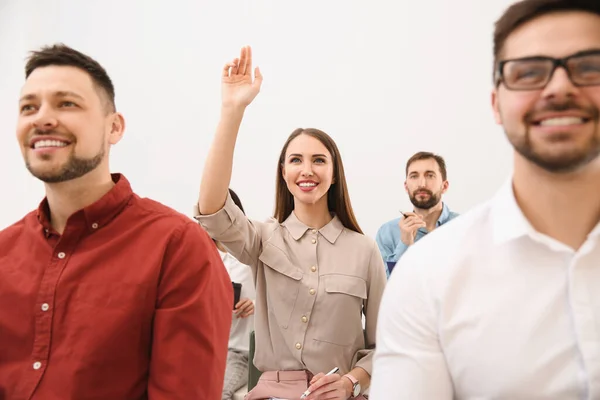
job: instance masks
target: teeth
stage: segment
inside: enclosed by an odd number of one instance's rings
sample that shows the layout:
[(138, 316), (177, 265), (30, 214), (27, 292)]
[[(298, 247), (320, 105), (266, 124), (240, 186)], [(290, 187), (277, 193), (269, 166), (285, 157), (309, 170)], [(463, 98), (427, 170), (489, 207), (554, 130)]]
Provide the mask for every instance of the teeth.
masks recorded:
[(53, 147), (63, 147), (67, 145), (67, 143), (55, 140), (40, 140), (42, 141), (37, 141), (34, 145), (34, 149)]
[(299, 186), (302, 187), (312, 187), (316, 186), (316, 183), (300, 183)]
[(540, 122), (540, 125), (545, 126), (563, 126), (583, 123), (583, 119), (578, 117), (560, 117), (556, 118), (552, 118), (546, 119)]

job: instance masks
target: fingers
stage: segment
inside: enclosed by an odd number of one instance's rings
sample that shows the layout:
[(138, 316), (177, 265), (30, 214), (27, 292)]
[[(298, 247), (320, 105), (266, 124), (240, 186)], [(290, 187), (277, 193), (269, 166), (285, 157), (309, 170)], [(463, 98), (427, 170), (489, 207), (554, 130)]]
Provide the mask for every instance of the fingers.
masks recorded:
[[(330, 390), (330, 389), (325, 390), (326, 386), (341, 379), (340, 375), (335, 373), (331, 375), (324, 375), (321, 373), (314, 377), (316, 378), (319, 375), (323, 375), (309, 386), (308, 390), (310, 390), (311, 394), (310, 398), (314, 398), (311, 396), (320, 394)], [(324, 388), (323, 391), (319, 389)]]
[[(252, 51), (250, 46), (244, 46), (241, 50), (239, 58), (235, 58), (232, 62), (225, 64), (222, 70), (222, 78), (232, 78), (236, 75), (238, 79), (245, 76), (251, 79), (252, 77)], [(254, 70), (254, 81), (249, 81), (258, 91), (262, 84), (263, 76), (259, 68), (257, 66)]]
[(418, 218), (411, 218), (406, 222), (405, 226), (408, 228), (414, 227), (417, 226), (426, 226), (426, 223), (422, 220)]
[(313, 377), (310, 382), (311, 385), (325, 375), (324, 373), (320, 373), (314, 376)]
[(244, 75), (246, 70), (248, 58), (248, 55), (247, 46), (242, 47), (240, 54), (239, 65), (238, 73), (241, 75)]
[(311, 392), (311, 393), (307, 398), (307, 400), (313, 400), (346, 399), (345, 395), (345, 391), (340, 383), (340, 379), (339, 375), (335, 374), (325, 377), (337, 376), (337, 380), (328, 383)]
[(246, 318), (254, 314), (254, 310), (253, 306), (248, 307), (250, 308), (246, 308), (237, 313), (238, 314), (237, 317), (240, 318)]
[(230, 63), (226, 63), (223, 68), (222, 73), (222, 77), (225, 78), (229, 77), (231, 67), (235, 66), (232, 62)]
[(227, 78), (234, 75), (238, 73), (239, 65), (239, 60), (240, 59), (236, 58), (231, 62), (225, 64), (222, 71), (222, 76), (223, 78)]
[(245, 46), (246, 52), (246, 57), (243, 71), (239, 72), (247, 75), (251, 75), (252, 73), (252, 51), (250, 46)]
[(411, 227), (422, 222), (423, 222), (419, 217), (415, 217), (411, 216), (400, 221), (400, 227), (406, 229)]
[(244, 318), (249, 316), (253, 314), (254, 312), (254, 303), (249, 299), (244, 299), (237, 303), (235, 308), (236, 310), (235, 314), (240, 318)]
[(252, 52), (250, 46), (244, 46), (241, 50), (239, 62), (239, 66), (238, 73), (241, 75), (252, 75)]
[(255, 87), (256, 85), (259, 90), (262, 84), (263, 78), (263, 77), (258, 67), (256, 67), (254, 72), (255, 78), (253, 84)]
[(410, 212), (408, 212), (404, 213), (405, 217), (400, 220), (400, 225), (409, 226), (413, 225), (417, 223), (421, 223), (425, 224), (424, 220), (418, 215), (414, 213)]
[(250, 300), (246, 298), (242, 298), (244, 299), (240, 299), (237, 304), (236, 304), (234, 308), (237, 310), (238, 309), (242, 306), (247, 302)]
[(236, 75), (239, 73), (239, 68), (240, 60), (239, 58), (235, 58), (232, 63), (233, 65), (231, 69), (230, 74), (231, 76)]

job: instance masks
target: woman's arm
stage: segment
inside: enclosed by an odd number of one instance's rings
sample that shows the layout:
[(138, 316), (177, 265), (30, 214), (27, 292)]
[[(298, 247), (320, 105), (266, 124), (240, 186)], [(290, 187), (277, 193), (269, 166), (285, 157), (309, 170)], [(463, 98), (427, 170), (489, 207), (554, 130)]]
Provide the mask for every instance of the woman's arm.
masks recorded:
[(257, 67), (254, 80), (252, 78), (252, 57), (250, 47), (244, 47), (239, 58), (224, 66), (222, 73), (222, 100), (221, 117), (204, 166), (199, 196), (194, 216), (211, 237), (223, 244), (234, 257), (246, 264), (254, 267), (260, 250), (261, 242), (261, 233), (259, 228), (254, 225), (234, 203), (229, 194), (229, 186), (231, 178), (234, 150), (237, 137), (245, 109), (258, 94), (263, 79)]
[(262, 76), (256, 67), (254, 81), (252, 77), (252, 57), (250, 47), (244, 47), (239, 58), (225, 65), (222, 72), (222, 103), (220, 120), (204, 166), (200, 188), (198, 203), (199, 213), (203, 215), (214, 214), (222, 208), (226, 199), (231, 178), (234, 150), (238, 132), (241, 124), (245, 109), (249, 105), (259, 92), (262, 81)]

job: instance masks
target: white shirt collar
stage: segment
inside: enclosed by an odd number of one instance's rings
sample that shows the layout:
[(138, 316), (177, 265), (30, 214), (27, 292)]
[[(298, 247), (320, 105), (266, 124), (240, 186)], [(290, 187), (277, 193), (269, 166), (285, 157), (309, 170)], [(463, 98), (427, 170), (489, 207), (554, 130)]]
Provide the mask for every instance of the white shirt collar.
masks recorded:
[[(537, 231), (526, 218), (518, 204), (515, 197), (512, 178), (510, 178), (504, 183), (491, 201), (491, 220), (494, 243), (498, 245), (522, 237), (527, 236), (536, 241), (550, 246), (556, 250), (562, 251), (566, 250), (575, 251), (562, 243), (548, 236)], [(600, 221), (595, 228), (589, 233), (588, 238), (593, 238), (600, 235)]]
[(515, 197), (511, 178), (504, 183), (491, 201), (491, 219), (494, 244), (501, 244), (520, 237), (534, 234), (535, 230), (523, 214), (517, 202)]

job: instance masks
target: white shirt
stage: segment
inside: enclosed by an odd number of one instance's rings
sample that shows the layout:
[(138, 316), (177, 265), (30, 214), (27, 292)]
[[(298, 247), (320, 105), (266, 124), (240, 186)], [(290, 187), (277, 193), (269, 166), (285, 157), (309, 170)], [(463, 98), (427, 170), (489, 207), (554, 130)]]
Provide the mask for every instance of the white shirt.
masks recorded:
[[(232, 281), (238, 283), (242, 284), (240, 299), (248, 298), (254, 302), (256, 297), (254, 282), (252, 278), (250, 267), (242, 263), (228, 253), (223, 252), (219, 250), (223, 262), (229, 274)], [(229, 342), (229, 349), (233, 349), (248, 352), (249, 350), (249, 336), (254, 327), (254, 315), (244, 318), (238, 318), (234, 313), (231, 328)]]
[(517, 205), (509, 181), (492, 200), (438, 228), (409, 249), (396, 266), (386, 287), (379, 317), (371, 394), (371, 400), (415, 399), (422, 400), (471, 399), (561, 399), (600, 399), (600, 223), (593, 231), (578, 251), (534, 230)]

